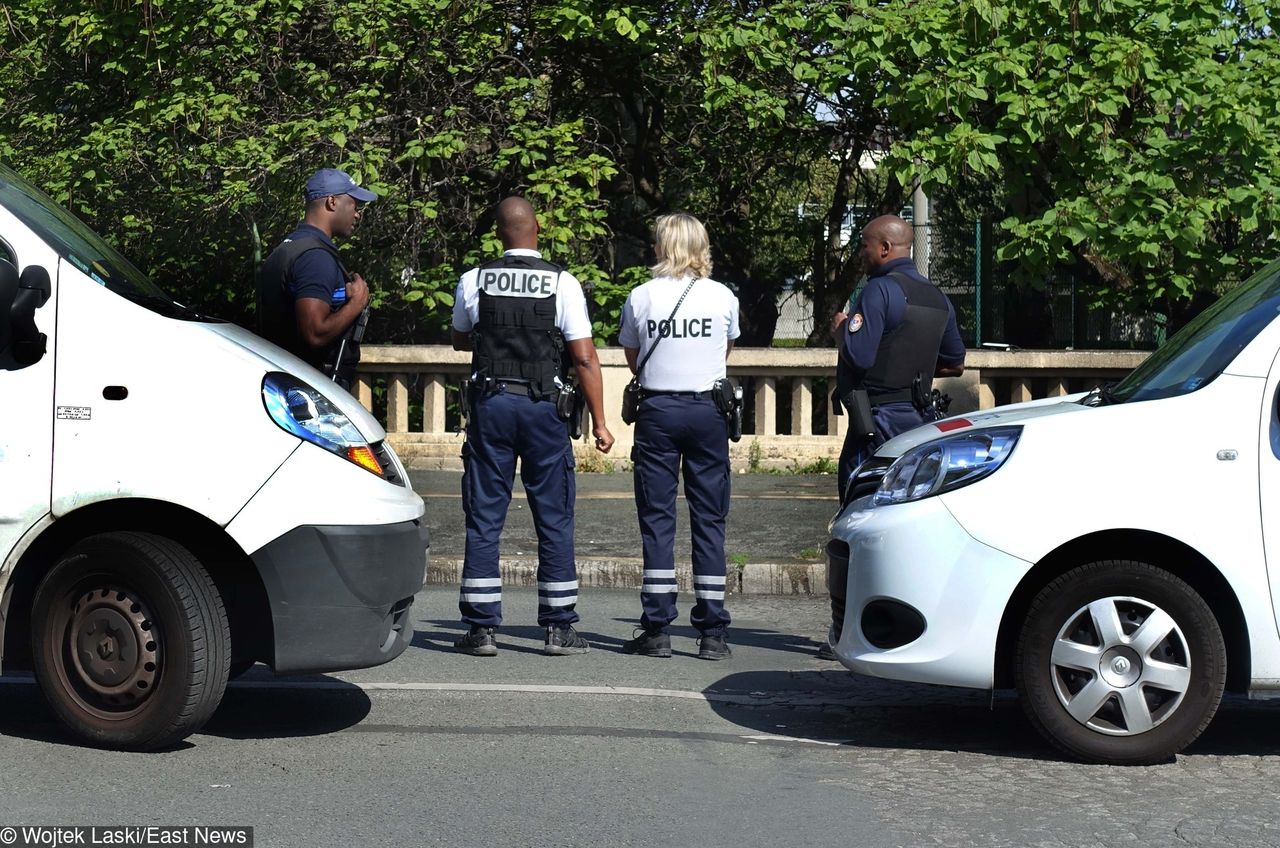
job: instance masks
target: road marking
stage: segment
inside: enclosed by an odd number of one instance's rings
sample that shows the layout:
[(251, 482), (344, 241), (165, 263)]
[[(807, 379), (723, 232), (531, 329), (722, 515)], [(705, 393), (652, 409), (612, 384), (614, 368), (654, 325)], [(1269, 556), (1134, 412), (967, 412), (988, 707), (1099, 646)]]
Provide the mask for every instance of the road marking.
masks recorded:
[(333, 690), (453, 692), (595, 695), (665, 698), (745, 705), (849, 705), (848, 697), (826, 697), (822, 694), (808, 691), (735, 693), (706, 692), (643, 687), (556, 685), (532, 684), (439, 683), (351, 682), (341, 680), (238, 680), (230, 683), (229, 688), (294, 690)]
[[(731, 500), (811, 500), (836, 502), (834, 495), (828, 494), (731, 494)], [(616, 492), (589, 493), (577, 492), (576, 500), (634, 500), (634, 494), (630, 493)], [(461, 493), (424, 493), (417, 493), (425, 499), (449, 499), (456, 500), (461, 499)], [(679, 499), (683, 500), (684, 496), (680, 494)]]

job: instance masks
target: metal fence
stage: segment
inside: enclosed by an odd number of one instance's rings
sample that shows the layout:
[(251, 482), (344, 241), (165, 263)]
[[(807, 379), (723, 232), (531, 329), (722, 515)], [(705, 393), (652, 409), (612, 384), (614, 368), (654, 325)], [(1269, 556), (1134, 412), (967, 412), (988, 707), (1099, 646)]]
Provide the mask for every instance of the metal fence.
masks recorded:
[[(1164, 339), (1164, 316), (1127, 314), (1112, 310), (1093, 309), (1079, 281), (1066, 269), (1059, 269), (1039, 288), (1014, 285), (999, 265), (983, 267), (980, 257), (994, 253), (983, 249), (981, 228), (973, 221), (954, 225), (941, 224), (921, 225), (928, 230), (929, 260), (916, 256), (916, 266), (948, 295), (956, 309), (958, 325), (967, 347), (976, 348), (984, 345), (1036, 349), (1155, 349)], [(807, 338), (815, 323), (812, 300), (800, 290), (784, 291), (778, 298), (779, 317), (774, 339), (785, 344)]]

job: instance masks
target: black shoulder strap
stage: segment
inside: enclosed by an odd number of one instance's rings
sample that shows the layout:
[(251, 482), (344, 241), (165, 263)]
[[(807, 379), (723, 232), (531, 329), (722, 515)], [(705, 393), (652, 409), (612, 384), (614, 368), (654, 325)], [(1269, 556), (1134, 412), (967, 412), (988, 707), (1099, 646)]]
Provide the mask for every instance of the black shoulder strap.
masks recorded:
[[(659, 329), (659, 334), (657, 338), (637, 367), (635, 375), (637, 380), (641, 372), (663, 337)], [(669, 327), (683, 301), (696, 282), (696, 278), (690, 280), (689, 284), (677, 302), (670, 315), (667, 321)]]

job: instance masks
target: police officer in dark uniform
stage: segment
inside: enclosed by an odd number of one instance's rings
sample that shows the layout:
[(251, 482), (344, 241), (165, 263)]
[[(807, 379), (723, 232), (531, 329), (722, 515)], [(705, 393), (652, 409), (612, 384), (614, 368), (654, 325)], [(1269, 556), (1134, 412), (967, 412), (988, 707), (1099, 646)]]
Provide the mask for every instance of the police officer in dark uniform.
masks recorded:
[(360, 220), (363, 204), (378, 199), (376, 194), (357, 185), (347, 173), (334, 169), (321, 169), (308, 180), (305, 187), (306, 208), (304, 221), (265, 260), (257, 278), (259, 334), (334, 378), (343, 388), (350, 389), (359, 357), (359, 337), (362, 333), (369, 299), (369, 288), (360, 274), (346, 271), (332, 239), (351, 236)]
[(619, 341), (641, 387), (632, 460), (644, 565), (641, 593), (642, 613), (638, 635), (623, 645), (625, 652), (654, 657), (672, 656), (668, 625), (677, 618), (674, 550), (678, 477), (682, 471), (691, 527), (694, 604), (689, 620), (700, 633), (699, 658), (722, 661), (731, 655), (725, 632), (731, 618), (724, 604), (726, 583), (725, 528), (729, 505), (730, 474), (727, 421), (711, 392), (726, 375), (725, 360), (739, 334), (737, 298), (727, 287), (709, 278), (712, 269), (708, 236), (702, 224), (691, 215), (679, 213), (658, 218), (654, 232), (657, 263), (651, 270), (654, 278), (632, 291), (623, 309)]
[[(885, 441), (934, 419), (929, 401), (933, 377), (959, 376), (964, 370), (965, 350), (949, 298), (917, 271), (911, 256), (912, 226), (895, 214), (874, 218), (862, 231), (860, 254), (869, 276), (850, 313), (840, 312), (833, 317), (831, 333), (839, 348), (836, 396), (850, 420), (838, 467), (838, 492), (841, 497), (853, 472)], [(829, 576), (833, 622), (827, 643), (819, 647), (819, 657), (834, 660), (833, 645), (838, 641), (843, 621), (847, 575), (833, 574)], [(865, 391), (870, 407), (874, 436), (857, 431), (854, 392)]]
[(538, 535), (538, 624), (546, 629), (544, 651), (551, 656), (586, 653), (589, 644), (574, 630), (578, 586), (574, 548), (574, 457), (566, 421), (557, 413), (559, 394), (571, 391), (569, 369), (571, 364), (592, 419), (596, 449), (607, 454), (614, 440), (605, 423), (600, 370), (581, 284), (573, 275), (543, 259), (537, 249), (538, 224), (532, 206), (520, 197), (509, 197), (499, 204), (496, 214), (497, 234), (506, 250), (501, 258), (464, 273), (457, 288), (453, 316), (453, 346), (473, 351), (462, 489), (467, 532), (459, 609), (469, 632), (454, 644), (458, 651), (477, 656), (497, 655), (496, 631), (502, 620), (499, 542), (511, 498), (517, 457)]

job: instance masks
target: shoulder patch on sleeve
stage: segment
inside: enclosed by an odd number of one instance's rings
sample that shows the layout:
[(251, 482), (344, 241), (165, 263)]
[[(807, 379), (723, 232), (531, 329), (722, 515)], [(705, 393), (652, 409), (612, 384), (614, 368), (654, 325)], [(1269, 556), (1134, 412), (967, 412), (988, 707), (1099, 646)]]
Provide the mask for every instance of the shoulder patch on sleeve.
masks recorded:
[(859, 313), (854, 313), (847, 323), (848, 331), (850, 334), (858, 332), (863, 327), (864, 321), (863, 316)]

